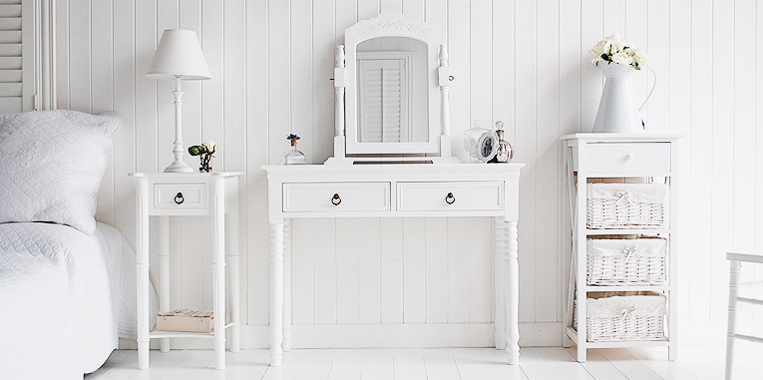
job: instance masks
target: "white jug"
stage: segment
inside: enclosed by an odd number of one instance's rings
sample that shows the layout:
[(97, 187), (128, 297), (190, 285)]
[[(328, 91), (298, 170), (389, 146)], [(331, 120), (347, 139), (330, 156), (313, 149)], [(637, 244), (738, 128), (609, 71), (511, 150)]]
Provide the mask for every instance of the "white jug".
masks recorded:
[[(613, 63), (599, 63), (606, 80), (592, 132), (597, 133), (601, 132), (610, 133), (645, 133), (645, 128), (640, 116), (639, 110), (633, 100), (629, 78), (635, 69), (631, 67)], [(650, 91), (647, 99), (652, 95)]]

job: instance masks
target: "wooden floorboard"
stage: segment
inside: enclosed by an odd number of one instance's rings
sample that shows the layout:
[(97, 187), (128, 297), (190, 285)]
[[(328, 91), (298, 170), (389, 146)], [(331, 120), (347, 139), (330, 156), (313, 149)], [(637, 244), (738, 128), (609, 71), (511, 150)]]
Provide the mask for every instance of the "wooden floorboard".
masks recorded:
[(507, 359), (507, 355), (505, 351), (492, 348), (480, 348), (476, 349), (463, 348), (459, 349), (453, 349), (454, 357), (462, 380), (498, 379), (515, 380), (526, 380), (528, 379), (520, 366), (506, 364)]
[[(629, 380), (629, 378), (603, 356), (601, 354), (599, 350), (594, 349), (588, 350), (587, 357), (587, 361), (581, 365), (592, 377), (598, 380), (600, 379), (617, 380)], [(576, 348), (574, 347), (564, 349), (574, 358), (576, 354)]]
[(646, 365), (633, 355), (626, 349), (600, 349), (599, 351), (601, 355), (629, 379), (650, 380), (664, 380)]
[[(420, 349), (301, 349), (285, 352), (282, 367), (268, 367), (268, 350), (243, 350), (237, 353), (226, 352), (226, 370), (215, 370), (212, 350), (174, 350), (166, 354), (155, 350), (150, 351), (150, 370), (137, 370), (137, 352), (132, 350), (115, 351), (101, 369), (85, 377), (85, 380), (245, 380), (442, 380), (482, 380), (486, 379), (521, 380), (699, 380), (723, 379), (725, 361), (725, 347), (721, 345), (709, 346), (680, 346), (678, 361), (668, 361), (666, 347), (650, 348), (594, 349), (588, 350), (588, 362), (578, 363), (575, 358), (575, 348), (549, 347), (523, 347), (519, 365), (506, 365), (506, 351), (484, 348)], [(763, 380), (763, 345), (744, 342), (739, 344), (734, 368), (738, 379)]]
[(452, 350), (442, 349), (437, 350), (429, 350), (424, 353), (424, 361), (427, 375), (429, 379), (448, 380), (460, 380), (461, 376)]
[(366, 354), (363, 350), (336, 350), (334, 356), (328, 378), (330, 380), (358, 380), (362, 378), (363, 370), (363, 366)]

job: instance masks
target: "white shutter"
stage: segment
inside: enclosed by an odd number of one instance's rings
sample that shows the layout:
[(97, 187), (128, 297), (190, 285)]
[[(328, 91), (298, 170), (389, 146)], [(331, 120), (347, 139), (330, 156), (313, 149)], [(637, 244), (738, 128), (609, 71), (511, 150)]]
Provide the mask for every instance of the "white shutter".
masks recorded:
[(410, 142), (410, 103), (409, 99), (410, 91), (410, 70), (408, 69), (409, 59), (387, 59), (392, 54), (399, 55), (400, 53), (358, 53), (358, 58), (359, 133), (359, 142)]
[(35, 44), (34, 33), (34, 1), (26, 0), (22, 6), (22, 0), (0, 0), (0, 114), (4, 114), (31, 111), (34, 107), (34, 48)]

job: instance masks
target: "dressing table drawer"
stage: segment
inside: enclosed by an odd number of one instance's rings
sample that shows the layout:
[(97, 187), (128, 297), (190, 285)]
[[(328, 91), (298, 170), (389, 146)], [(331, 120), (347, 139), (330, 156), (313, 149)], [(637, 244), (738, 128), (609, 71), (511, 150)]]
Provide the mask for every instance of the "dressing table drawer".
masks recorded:
[(343, 182), (341, 183), (283, 183), (283, 212), (353, 212), (390, 211), (390, 182)]
[(402, 211), (445, 211), (462, 210), (481, 211), (504, 210), (503, 203), (504, 183), (500, 181), (492, 181), (488, 182), (397, 182), (398, 198), (397, 210)]
[(592, 173), (605, 173), (609, 172), (626, 173), (666, 173), (671, 171), (670, 143), (597, 143), (588, 145), (588, 171)]

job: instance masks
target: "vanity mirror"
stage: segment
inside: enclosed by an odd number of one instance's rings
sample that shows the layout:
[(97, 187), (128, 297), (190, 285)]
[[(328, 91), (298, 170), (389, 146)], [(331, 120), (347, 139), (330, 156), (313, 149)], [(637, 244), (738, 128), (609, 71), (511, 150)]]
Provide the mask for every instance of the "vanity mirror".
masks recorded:
[(443, 163), (459, 163), (458, 159), (451, 156), (451, 146), (448, 104), (448, 60), (446, 46), (438, 45), (435, 31), (423, 23), (392, 12), (384, 12), (376, 18), (359, 22), (345, 31), (345, 44), (336, 47), (334, 83), (336, 93), (334, 155), (325, 164), (352, 164), (358, 162), (403, 162), (407, 161)]

